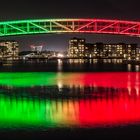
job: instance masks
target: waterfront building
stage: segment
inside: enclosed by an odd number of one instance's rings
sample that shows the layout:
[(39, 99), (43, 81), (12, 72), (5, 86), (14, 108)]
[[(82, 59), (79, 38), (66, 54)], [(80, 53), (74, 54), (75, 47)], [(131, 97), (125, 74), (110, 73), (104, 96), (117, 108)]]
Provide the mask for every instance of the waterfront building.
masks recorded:
[(16, 59), (18, 59), (19, 51), (19, 46), (18, 42), (17, 42), (13, 40), (0, 40), (0, 57), (4, 59), (13, 59), (11, 60)]
[(132, 60), (139, 60), (140, 56), (140, 50), (137, 45), (138, 44), (133, 44), (117, 43), (111, 44), (97, 43), (86, 43), (85, 39), (81, 38), (73, 38), (69, 40), (68, 57), (77, 58), (108, 58)]
[(83, 58), (85, 55), (85, 39), (81, 38), (75, 38), (75, 37), (69, 40), (68, 57), (69, 55), (69, 57), (78, 58)]
[(130, 60), (134, 60), (136, 58), (137, 52), (137, 48), (138, 50), (137, 44), (127, 44), (123, 43), (109, 44), (97, 43), (93, 45), (94, 47), (94, 51), (91, 51), (91, 55), (95, 57), (102, 58), (117, 58)]
[(136, 58), (135, 56), (136, 59), (134, 60), (139, 61), (140, 59), (140, 48), (137, 47), (136, 50)]

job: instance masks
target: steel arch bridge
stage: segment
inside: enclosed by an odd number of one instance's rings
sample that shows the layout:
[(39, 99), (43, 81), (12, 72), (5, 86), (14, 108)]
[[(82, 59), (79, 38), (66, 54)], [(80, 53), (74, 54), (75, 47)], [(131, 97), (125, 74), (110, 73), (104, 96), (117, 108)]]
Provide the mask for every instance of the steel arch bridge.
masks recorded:
[(90, 33), (109, 34), (124, 35), (140, 37), (140, 22), (132, 21), (113, 20), (99, 19), (39, 19), (37, 20), (26, 20), (10, 21), (0, 22), (0, 36), (7, 36), (20, 35), (35, 34), (54, 33)]

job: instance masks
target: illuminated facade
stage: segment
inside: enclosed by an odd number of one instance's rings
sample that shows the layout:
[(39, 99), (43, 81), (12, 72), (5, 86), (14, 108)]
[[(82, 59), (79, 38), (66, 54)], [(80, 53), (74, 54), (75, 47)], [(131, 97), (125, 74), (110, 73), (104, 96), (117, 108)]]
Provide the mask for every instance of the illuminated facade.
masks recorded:
[(17, 59), (18, 58), (19, 50), (19, 45), (16, 41), (6, 40), (1, 40), (0, 43), (0, 56), (1, 58), (12, 59)]
[(68, 56), (74, 58), (117, 58), (129, 60), (139, 60), (140, 54), (140, 50), (137, 46), (137, 44), (124, 44), (126, 43), (110, 44), (96, 43), (94, 44), (90, 43), (86, 43), (85, 39), (75, 38), (73, 38), (69, 40)]
[(80, 38), (82, 39), (78, 38), (73, 38), (69, 40), (68, 57), (69, 56), (70, 57), (77, 58), (75, 57), (81, 58), (85, 57), (85, 39)]
[(92, 46), (89, 46), (92, 48), (89, 48), (90, 55), (91, 57), (102, 58), (117, 58), (131, 60), (135, 60), (138, 54), (137, 49), (138, 49), (137, 44), (128, 44), (122, 43), (114, 44), (110, 44), (96, 43), (97, 44), (93, 44)]

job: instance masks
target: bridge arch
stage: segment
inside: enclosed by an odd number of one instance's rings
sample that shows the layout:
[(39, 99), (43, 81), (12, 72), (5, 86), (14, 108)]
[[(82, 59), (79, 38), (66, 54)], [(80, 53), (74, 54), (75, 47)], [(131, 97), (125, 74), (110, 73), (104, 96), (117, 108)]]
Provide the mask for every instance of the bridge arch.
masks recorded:
[(123, 35), (140, 37), (140, 22), (132, 21), (115, 20), (99, 19), (38, 19), (36, 20), (26, 20), (10, 21), (0, 22), (0, 36), (9, 36), (20, 35), (35, 34), (54, 33), (83, 33), (110, 34)]

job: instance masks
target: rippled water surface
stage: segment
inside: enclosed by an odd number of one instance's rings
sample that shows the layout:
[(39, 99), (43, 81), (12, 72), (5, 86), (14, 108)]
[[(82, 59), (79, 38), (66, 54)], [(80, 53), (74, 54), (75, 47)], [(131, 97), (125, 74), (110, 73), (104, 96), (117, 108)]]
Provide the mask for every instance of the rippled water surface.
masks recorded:
[(4, 72), (0, 74), (0, 87), (1, 85), (0, 94), (0, 128), (7, 128), (11, 129), (16, 128), (37, 129), (59, 128), (64, 127), (88, 127), (92, 128), (99, 127), (110, 127), (123, 125), (136, 124), (140, 124), (140, 72), (94, 72), (86, 73), (82, 72), (80, 73), (62, 72), (56, 73), (58, 72)]
[(129, 137), (130, 134), (139, 135), (140, 127), (140, 68), (139, 64), (122, 64), (121, 60), (116, 60), (115, 63), (110, 63), (110, 59), (109, 62), (100, 63), (94, 62), (90, 63), (90, 62), (83, 63), (82, 61), (79, 63), (69, 63), (61, 61), (48, 63), (37, 63), (33, 62), (25, 63), (15, 63), (17, 64), (7, 63), (3, 64), (0, 68), (0, 136), (7, 136), (14, 139), (26, 138), (27, 134), (31, 140), (31, 138), (36, 139), (37, 134), (39, 138), (40, 138), (49, 134), (50, 138), (62, 136), (62, 138), (66, 138), (71, 135), (74, 138), (85, 135), (89, 135), (108, 136), (113, 136), (113, 138), (121, 134), (126, 134), (125, 137)]

